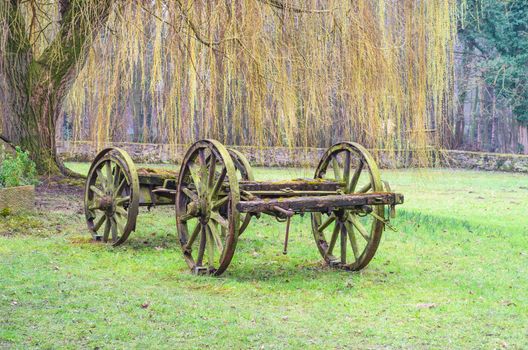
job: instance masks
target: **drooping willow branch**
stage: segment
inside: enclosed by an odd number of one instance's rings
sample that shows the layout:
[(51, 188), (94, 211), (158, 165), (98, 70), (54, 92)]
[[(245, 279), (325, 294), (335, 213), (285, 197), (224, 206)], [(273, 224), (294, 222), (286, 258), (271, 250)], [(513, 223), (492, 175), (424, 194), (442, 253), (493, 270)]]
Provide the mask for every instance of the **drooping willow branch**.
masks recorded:
[(312, 10), (299, 8), (283, 2), (284, 1), (274, 0), (257, 0), (259, 1), (281, 10), (291, 11), (297, 13), (328, 13), (331, 11), (327, 10)]
[[(67, 139), (95, 141), (101, 145), (108, 141), (158, 142), (172, 145), (191, 142), (200, 137), (216, 138), (227, 144), (302, 147), (315, 146), (324, 147), (338, 140), (354, 140), (374, 148), (424, 150), (421, 157), (425, 160), (427, 147), (441, 145), (449, 135), (446, 125), (450, 117), (453, 56), (452, 49), (456, 26), (456, 0), (423, 1), (419, 0), (331, 0), (307, 2), (295, 0), (235, 0), (229, 1), (154, 0), (150, 1), (117, 1), (107, 23), (87, 51), (86, 62), (62, 107), (64, 120), (59, 121), (61, 136)], [(44, 55), (58, 32), (58, 19), (67, 6), (79, 1), (52, 0), (29, 12), (47, 13), (24, 25), (33, 27), (34, 40), (28, 43), (36, 53)], [(90, 13), (90, 7), (83, 8), (82, 14)], [(73, 53), (65, 51), (55, 58)]]

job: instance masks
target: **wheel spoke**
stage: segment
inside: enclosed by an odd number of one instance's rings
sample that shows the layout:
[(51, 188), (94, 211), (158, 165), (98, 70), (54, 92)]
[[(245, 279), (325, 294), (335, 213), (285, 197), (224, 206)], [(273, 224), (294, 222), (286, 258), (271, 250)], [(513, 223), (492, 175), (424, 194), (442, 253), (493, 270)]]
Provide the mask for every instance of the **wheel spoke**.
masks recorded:
[(103, 241), (106, 242), (108, 241), (108, 239), (111, 227), (111, 223), (109, 218), (107, 218), (107, 220), (105, 222), (105, 227), (103, 237)]
[(190, 164), (188, 166), (189, 173), (194, 184), (199, 194), (201, 191), (201, 184), (200, 177), (196, 174), (196, 170), (195, 165), (194, 163)]
[[(126, 226), (126, 218), (120, 217), (120, 215), (124, 215), (118, 212), (117, 212), (115, 212), (119, 215), (115, 215), (114, 218), (115, 222), (117, 223), (119, 232), (124, 232), (124, 230)], [(126, 211), (125, 214), (126, 216)]]
[(227, 229), (229, 228), (229, 225), (228, 220), (221, 216), (218, 212), (212, 211), (210, 215), (211, 219), (212, 219)]
[(116, 212), (117, 213), (124, 216), (127, 216), (128, 215), (127, 211), (122, 207), (118, 206), (115, 208)]
[(341, 224), (341, 239), (340, 243), (341, 243), (340, 259), (342, 264), (346, 264), (346, 255), (347, 237), (346, 228), (345, 230), (344, 225)]
[(200, 170), (200, 180), (202, 188), (202, 191), (207, 191), (208, 187), (207, 186), (207, 178), (208, 180), (207, 171), (207, 166), (205, 154), (205, 148), (204, 150), (203, 148), (199, 150)]
[(90, 188), (90, 190), (96, 194), (96, 195), (100, 197), (104, 197), (105, 196), (104, 192), (94, 185), (91, 185)]
[(222, 254), (223, 250), (223, 245), (221, 240), (220, 235), (215, 225), (210, 222), (208, 223), (209, 229), (210, 231), (213, 237), (213, 238), (218, 250), (219, 250), (220, 254)]
[(211, 193), (211, 198), (214, 198), (218, 193), (223, 183), (227, 173), (227, 169), (224, 167), (223, 167), (217, 180), (212, 188)]
[(130, 201), (130, 196), (126, 196), (124, 197), (116, 198), (115, 203), (116, 206), (118, 206), (122, 205), (127, 202)]
[(198, 201), (199, 199), (198, 195), (194, 192), (191, 190), (187, 188), (183, 188), (182, 191), (190, 198), (194, 201)]
[(105, 221), (107, 217), (105, 216), (107, 215), (102, 215), (97, 221), (95, 225), (94, 226), (93, 230), (96, 232), (97, 232)]
[(341, 173), (340, 169), (339, 164), (335, 156), (332, 156), (332, 161), (331, 159), (332, 165), (332, 167), (334, 172), (334, 176), (336, 181), (341, 181)]
[(332, 255), (335, 244), (337, 240), (337, 237), (339, 233), (340, 229), (340, 223), (338, 222), (336, 222), (334, 227), (329, 245), (327, 251), (327, 255)]
[[(93, 201), (89, 201), (88, 210), (90, 211), (99, 210), (99, 207), (95, 201), (96, 200), (91, 200)], [(95, 217), (96, 213), (95, 215), (94, 213), (94, 219)]]
[(97, 175), (97, 179), (100, 180), (101, 184), (102, 188), (103, 186), (103, 191), (105, 191), (107, 186), (107, 179), (105, 175), (103, 175), (102, 168), (100, 168), (96, 170)]
[(194, 218), (197, 217), (193, 215), (188, 213), (184, 213), (186, 214), (183, 214), (179, 216), (179, 220), (183, 223), (188, 221), (189, 220)]
[(345, 161), (344, 166), (343, 181), (347, 184), (349, 183), (350, 177), (351, 158), (351, 154), (348, 150), (346, 151), (345, 152)]
[(346, 193), (353, 193), (353, 192), (355, 189), (359, 180), (359, 178), (363, 169), (364, 164), (363, 160), (360, 160), (359, 164), (354, 173), (352, 178), (348, 184), (347, 190)]
[(185, 251), (191, 250), (191, 248), (198, 235), (198, 234), (200, 231), (200, 223), (198, 223), (195, 227), (184, 248)]
[(369, 183), (360, 188), (357, 192), (358, 193), (365, 193), (369, 191), (372, 187), (372, 185), (370, 181), (369, 182)]
[(116, 164), (114, 169), (114, 189), (117, 189), (120, 184), (120, 181), (122, 173), (121, 167)]
[(350, 214), (350, 220), (355, 228), (359, 231), (362, 237), (367, 241), (371, 240), (370, 239), (370, 236), (368, 232), (361, 222), (358, 220), (356, 216), (352, 214), (351, 216)]
[(215, 202), (214, 203), (212, 209), (214, 210), (220, 207), (226, 203), (229, 199), (229, 197), (227, 196), (224, 197)]
[(105, 189), (109, 190), (113, 190), (112, 176), (112, 172), (111, 161), (107, 161), (104, 166), (106, 169), (107, 188)]
[(209, 158), (209, 162), (210, 162), (209, 166), (208, 181), (207, 186), (209, 189), (213, 188), (213, 184), (216, 170), (216, 157), (212, 152), (211, 155)]
[(125, 184), (126, 184), (126, 177), (123, 177), (123, 178), (119, 184), (117, 186), (114, 191), (114, 198), (115, 198), (121, 193), (123, 189)]
[(206, 237), (206, 228), (204, 225), (200, 224), (201, 230), (200, 240), (198, 254), (196, 264), (198, 266), (202, 266), (203, 262), (203, 259), (205, 251), (207, 238)]
[(320, 232), (321, 232), (324, 230), (332, 223), (336, 220), (336, 216), (332, 213), (325, 221), (325, 222), (318, 226), (317, 230)]
[(206, 241), (208, 260), (208, 264), (210, 268), (214, 268), (214, 244), (215, 246), (213, 235), (209, 227), (207, 224), (206, 231), (208, 233), (208, 237)]
[(350, 223), (351, 222), (346, 221), (344, 224), (346, 230), (348, 234), (348, 235), (351, 245), (354, 255), (356, 261), (358, 258), (358, 247), (353, 227)]
[(118, 229), (116, 220), (112, 217), (111, 219), (110, 217), (111, 224), (112, 238), (113, 242), (116, 242), (118, 238)]

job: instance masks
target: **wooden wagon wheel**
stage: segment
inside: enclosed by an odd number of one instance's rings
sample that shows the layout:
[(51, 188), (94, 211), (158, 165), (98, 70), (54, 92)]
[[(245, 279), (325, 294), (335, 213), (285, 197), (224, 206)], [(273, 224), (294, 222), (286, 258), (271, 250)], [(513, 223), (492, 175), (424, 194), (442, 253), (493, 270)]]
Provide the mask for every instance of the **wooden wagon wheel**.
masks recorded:
[[(253, 181), (254, 177), (252, 168), (249, 162), (245, 156), (240, 152), (236, 150), (230, 148), (228, 150), (231, 156), (237, 171), (237, 179), (245, 181)], [(243, 233), (249, 224), (251, 220), (252, 216), (250, 213), (241, 213), (241, 225), (239, 229), (239, 236)]]
[(193, 273), (221, 275), (230, 263), (234, 254), (241, 224), (240, 215), (236, 207), (240, 199), (239, 188), (236, 168), (227, 149), (220, 142), (213, 140), (201, 140), (192, 145), (185, 156), (182, 164), (178, 179), (176, 199), (176, 218), (180, 244), (186, 261)]
[[(383, 221), (384, 209), (383, 205), (364, 206), (360, 209), (349, 210), (341, 209), (332, 211), (328, 213), (312, 213), (312, 231), (320, 253), (329, 265), (349, 270), (357, 271), (367, 266), (377, 250), (384, 227)], [(327, 150), (320, 161), (315, 174), (315, 178), (343, 182), (342, 193), (347, 194), (358, 193), (383, 192), (383, 186), (378, 167), (373, 158), (365, 148), (356, 143), (342, 142), (334, 145)], [(347, 255), (348, 245), (351, 251)]]
[(101, 240), (105, 242), (111, 241), (114, 246), (124, 243), (129, 235), (135, 228), (139, 205), (139, 182), (137, 173), (134, 163), (126, 152), (118, 148), (106, 148), (97, 155), (90, 168), (85, 187), (84, 205), (87, 224), (95, 240)]

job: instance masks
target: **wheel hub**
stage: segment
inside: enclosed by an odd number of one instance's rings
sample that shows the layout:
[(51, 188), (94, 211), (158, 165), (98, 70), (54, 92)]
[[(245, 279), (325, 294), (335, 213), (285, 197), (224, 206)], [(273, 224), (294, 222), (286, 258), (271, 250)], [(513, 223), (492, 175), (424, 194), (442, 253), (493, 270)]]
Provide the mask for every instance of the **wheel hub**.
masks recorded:
[(211, 206), (209, 201), (201, 196), (199, 199), (191, 202), (187, 205), (187, 213), (192, 216), (200, 218), (200, 222), (205, 224), (210, 220), (211, 212)]
[(108, 214), (112, 214), (115, 210), (114, 200), (113, 200), (112, 196), (107, 196), (109, 195), (102, 197), (99, 201), (97, 206), (98, 208), (99, 209), (104, 211), (108, 213)]
[(203, 196), (204, 197), (200, 198), (200, 212), (201, 220), (203, 223), (207, 223), (209, 221), (211, 213), (211, 209), (209, 203), (209, 201)]

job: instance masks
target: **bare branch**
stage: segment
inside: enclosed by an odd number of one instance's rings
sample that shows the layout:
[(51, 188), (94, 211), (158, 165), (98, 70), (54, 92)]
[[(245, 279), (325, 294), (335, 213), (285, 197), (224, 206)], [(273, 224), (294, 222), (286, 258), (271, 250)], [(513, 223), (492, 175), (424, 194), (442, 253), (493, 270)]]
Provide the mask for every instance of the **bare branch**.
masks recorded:
[(312, 10), (295, 7), (291, 5), (286, 4), (281, 1), (277, 0), (257, 0), (259, 1), (266, 4), (281, 10), (289, 11), (297, 13), (328, 13), (331, 11), (327, 10)]

